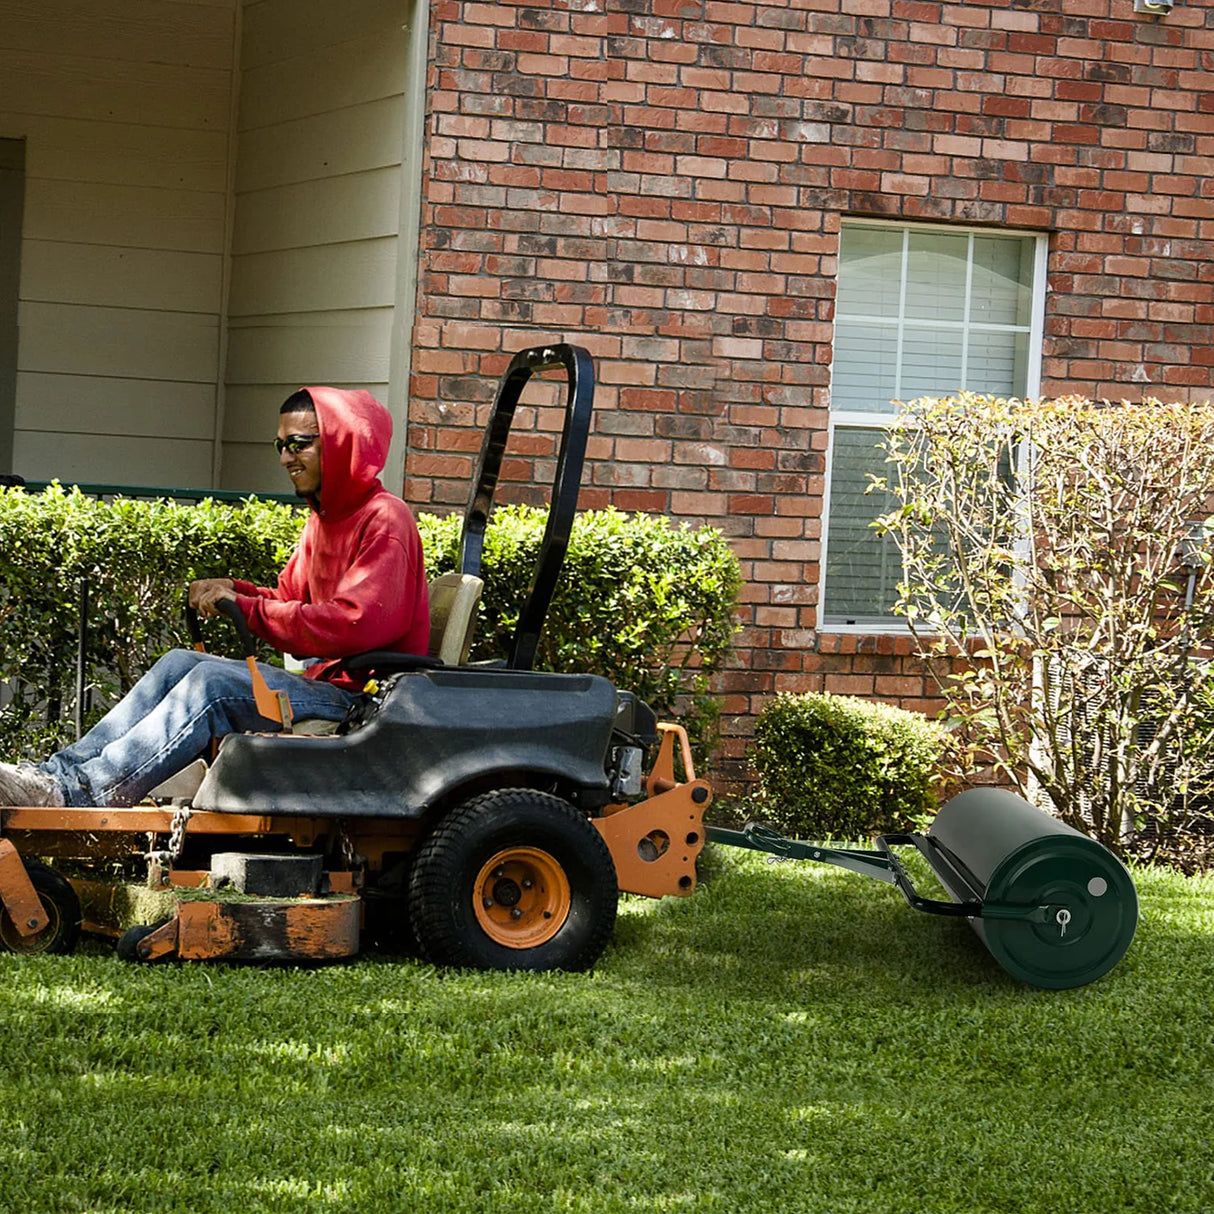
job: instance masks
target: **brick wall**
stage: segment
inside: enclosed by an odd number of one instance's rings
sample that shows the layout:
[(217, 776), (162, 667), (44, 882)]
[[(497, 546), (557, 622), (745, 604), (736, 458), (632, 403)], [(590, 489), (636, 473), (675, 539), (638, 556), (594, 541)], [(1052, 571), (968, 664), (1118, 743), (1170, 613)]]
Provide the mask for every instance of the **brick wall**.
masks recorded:
[[(1206, 400), (1214, 377), (1214, 180), (1214, 11), (1209, 0), (1182, 0), (1163, 20), (1134, 16), (1132, 0), (820, 0), (759, 4), (661, 0), (578, 0), (535, 4), (434, 2), (422, 242), (406, 496), (424, 509), (461, 507), (495, 381), (516, 349), (554, 339), (580, 342), (595, 355), (600, 388), (583, 505), (661, 512), (723, 528), (742, 562), (745, 580), (737, 665), (721, 682), (726, 736), (716, 775), (739, 778), (750, 716), (773, 690), (832, 689), (926, 707), (931, 693), (903, 638), (819, 634), (816, 613), (837, 239), (843, 215), (1013, 226), (1051, 233), (1042, 392)], [(515, 499), (551, 467), (553, 412), (540, 397), (512, 451)]]

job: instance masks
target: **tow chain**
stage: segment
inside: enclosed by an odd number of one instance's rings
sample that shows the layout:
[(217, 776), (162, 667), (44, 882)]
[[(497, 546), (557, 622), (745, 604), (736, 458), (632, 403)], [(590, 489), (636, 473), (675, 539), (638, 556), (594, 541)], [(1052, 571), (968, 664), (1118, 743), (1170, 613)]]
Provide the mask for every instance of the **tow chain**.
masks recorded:
[(343, 862), (351, 872), (357, 870), (363, 859), (356, 850), (349, 829), (348, 822), (344, 819), (339, 819), (337, 824), (338, 828), (338, 842)]
[(191, 809), (183, 806), (175, 809), (171, 821), (168, 844), (167, 848), (158, 850), (150, 848), (155, 836), (155, 832), (149, 833), (149, 851), (146, 857), (149, 863), (149, 879), (154, 884), (164, 884), (166, 879), (163, 870), (171, 867), (173, 862), (180, 858), (183, 850), (188, 823), (192, 815)]
[(180, 858), (184, 845), (186, 830), (193, 811), (189, 807), (178, 807), (174, 812), (171, 824), (168, 852), (169, 857), (172, 861)]

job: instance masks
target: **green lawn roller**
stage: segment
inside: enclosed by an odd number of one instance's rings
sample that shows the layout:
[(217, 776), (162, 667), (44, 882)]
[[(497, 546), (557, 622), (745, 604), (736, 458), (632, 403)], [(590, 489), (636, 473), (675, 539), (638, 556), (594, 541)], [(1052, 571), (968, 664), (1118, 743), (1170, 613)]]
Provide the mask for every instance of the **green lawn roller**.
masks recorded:
[[(812, 860), (839, 866), (896, 885), (912, 908), (928, 913), (966, 918), (996, 960), (1013, 977), (1039, 988), (1062, 989), (1086, 985), (1111, 970), (1129, 948), (1139, 919), (1136, 891), (1127, 870), (1106, 848), (1007, 791), (985, 787), (960, 794), (940, 809), (927, 833), (887, 834), (875, 840), (876, 850), (838, 849), (787, 839), (757, 824), (738, 831), (709, 827), (708, 840), (767, 852), (787, 858)], [(913, 846), (922, 854), (952, 901), (921, 897), (892, 847)]]

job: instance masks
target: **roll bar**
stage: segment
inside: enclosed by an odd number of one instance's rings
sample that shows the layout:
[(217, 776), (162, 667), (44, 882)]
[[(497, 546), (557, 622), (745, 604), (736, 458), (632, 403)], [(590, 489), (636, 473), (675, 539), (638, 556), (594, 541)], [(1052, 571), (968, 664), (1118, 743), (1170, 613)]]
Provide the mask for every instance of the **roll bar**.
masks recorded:
[(540, 634), (566, 554), (576, 511), (593, 405), (594, 375), (591, 357), (584, 348), (563, 343), (526, 349), (515, 354), (500, 382), (484, 438), (463, 525), (459, 563), (461, 572), (479, 577), (486, 529), (498, 482), (502, 459), (523, 388), (535, 373), (554, 367), (564, 368), (567, 378), (564, 422), (554, 476), (549, 514), (533, 579), (521, 611), (506, 666), (513, 669), (532, 669)]

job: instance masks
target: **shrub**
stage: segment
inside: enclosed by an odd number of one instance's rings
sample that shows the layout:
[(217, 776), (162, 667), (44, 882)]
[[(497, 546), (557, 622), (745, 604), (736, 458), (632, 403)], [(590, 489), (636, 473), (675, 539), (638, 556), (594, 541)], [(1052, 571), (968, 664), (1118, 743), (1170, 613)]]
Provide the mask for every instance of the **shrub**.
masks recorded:
[[(208, 500), (195, 505), (136, 499), (100, 501), (54, 486), (41, 494), (0, 490), (0, 679), (8, 683), (8, 701), (0, 712), (0, 754), (39, 756), (72, 738), (80, 584), (86, 579), (89, 590), (88, 683), (94, 703), (87, 724), (130, 687), (162, 651), (187, 643), (183, 615), (185, 588), (193, 578), (233, 574), (270, 585), (296, 542), (304, 517), (300, 508), (250, 499), (233, 506)], [(565, 567), (537, 654), (537, 669), (596, 671), (647, 699), (659, 713), (682, 712), (693, 737), (708, 741), (716, 715), (707, 680), (725, 663), (734, 629), (731, 613), (740, 583), (737, 561), (717, 532), (672, 526), (666, 519), (604, 511), (578, 517)], [(487, 532), (483, 568), (486, 585), (475, 657), (505, 656), (521, 602), (529, 586), (545, 519), (543, 510), (503, 508), (495, 513)], [(454, 567), (461, 518), (421, 515), (418, 520), (431, 577)], [(235, 632), (221, 623), (208, 626), (208, 646), (218, 653), (236, 653)]]
[[(0, 714), (0, 749), (38, 755), (68, 740), (74, 707), (80, 588), (87, 581), (89, 600), (88, 666), (85, 679), (95, 705), (85, 720), (98, 718), (106, 702), (123, 694), (162, 651), (187, 643), (183, 612), (186, 585), (195, 578), (225, 575), (234, 568), (252, 580), (271, 583), (296, 541), (303, 517), (298, 510), (251, 499), (233, 506), (207, 500), (193, 506), (164, 500), (117, 499), (102, 502), (56, 485), (37, 495), (18, 490), (0, 490), (0, 677), (8, 682), (11, 698)], [(216, 628), (212, 647), (218, 652), (237, 653), (233, 631)]]
[(757, 720), (751, 759), (758, 776), (758, 794), (764, 820), (790, 835), (813, 839), (853, 839), (914, 828), (916, 818), (934, 807), (931, 786), (944, 752), (944, 729), (924, 716), (881, 703), (828, 694), (781, 694), (764, 706)]

